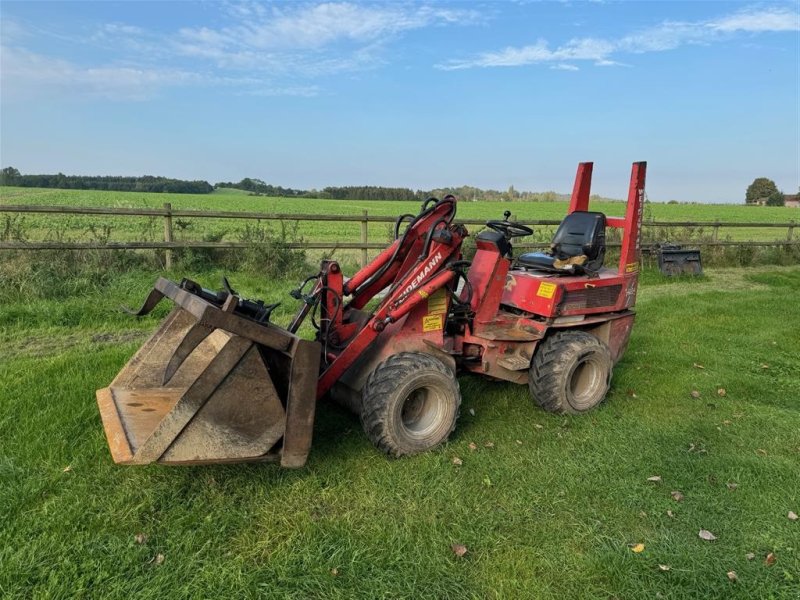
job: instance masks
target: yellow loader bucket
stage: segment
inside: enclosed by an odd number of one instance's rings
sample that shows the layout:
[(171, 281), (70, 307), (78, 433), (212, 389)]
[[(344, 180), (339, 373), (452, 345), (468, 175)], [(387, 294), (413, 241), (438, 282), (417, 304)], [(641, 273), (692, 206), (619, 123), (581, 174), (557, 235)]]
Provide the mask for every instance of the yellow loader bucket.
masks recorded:
[(138, 315), (146, 314), (165, 296), (177, 304), (155, 334), (138, 351), (107, 388), (97, 390), (97, 401), (113, 460), (121, 464), (195, 464), (258, 461), (278, 461), (287, 468), (304, 466), (311, 443), (321, 348), (318, 342), (308, 341), (258, 318), (257, 311), (246, 309), (256, 304), (239, 299), (234, 293), (217, 295), (185, 279), (180, 285), (160, 277)]

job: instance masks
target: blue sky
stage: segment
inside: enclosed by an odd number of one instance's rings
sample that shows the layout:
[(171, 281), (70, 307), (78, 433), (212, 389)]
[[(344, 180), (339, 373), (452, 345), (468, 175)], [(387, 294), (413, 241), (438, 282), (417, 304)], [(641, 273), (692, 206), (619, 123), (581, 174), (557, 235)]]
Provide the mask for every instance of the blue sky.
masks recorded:
[(152, 174), (215, 181), (257, 177), (274, 184), (301, 188), (366, 184), (429, 188), (446, 185), (569, 191), (577, 161), (595, 160), (595, 192), (614, 197), (624, 196), (631, 161), (649, 160), (648, 196), (657, 201), (743, 202), (745, 187), (757, 176), (771, 177), (788, 194), (800, 187), (800, 2), (387, 2), (383, 3), (229, 2), (1, 2), (0, 161), (28, 173), (60, 171), (71, 174)]

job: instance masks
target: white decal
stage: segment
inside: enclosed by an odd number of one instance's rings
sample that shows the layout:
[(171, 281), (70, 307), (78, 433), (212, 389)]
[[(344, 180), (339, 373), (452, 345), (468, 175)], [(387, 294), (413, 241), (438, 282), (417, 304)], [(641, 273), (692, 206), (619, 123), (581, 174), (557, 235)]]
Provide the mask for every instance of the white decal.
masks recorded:
[(438, 251), (431, 259), (422, 271), (414, 278), (403, 292), (403, 297), (418, 287), (421, 282), (432, 272), (433, 272), (440, 261), (441, 261), (442, 257), (441, 251)]

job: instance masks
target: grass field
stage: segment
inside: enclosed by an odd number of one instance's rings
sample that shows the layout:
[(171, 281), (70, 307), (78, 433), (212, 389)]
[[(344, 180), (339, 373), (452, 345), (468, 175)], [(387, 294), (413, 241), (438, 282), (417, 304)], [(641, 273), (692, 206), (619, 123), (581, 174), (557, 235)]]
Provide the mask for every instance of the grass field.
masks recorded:
[[(361, 215), (365, 209), (373, 216), (395, 216), (410, 212), (416, 214), (420, 205), (415, 202), (345, 201), (254, 197), (238, 190), (220, 190), (208, 195), (165, 194), (0, 187), (0, 205), (11, 204), (122, 207), (161, 207), (168, 201), (176, 209), (228, 210), (292, 214), (320, 214)], [(163, 223), (161, 218), (86, 216), (27, 215), (17, 218), (16, 224), (29, 240), (163, 240)], [(786, 223), (792, 220), (800, 222), (800, 210), (781, 207), (759, 207), (740, 205), (665, 204), (649, 203), (645, 211), (645, 219), (669, 221)], [(505, 210), (510, 210), (516, 220), (561, 220), (568, 206), (563, 202), (507, 202), (460, 202), (457, 216), (467, 219), (500, 219)], [(234, 220), (184, 219), (174, 222), (176, 239), (198, 240), (205, 239), (238, 241), (247, 237), (246, 227), (256, 225), (253, 221)], [(300, 221), (292, 235), (310, 241), (360, 241), (359, 223), (319, 223)], [(718, 238), (734, 240), (769, 240), (786, 239), (786, 228), (720, 228)], [(698, 239), (712, 234), (709, 227), (699, 229), (653, 233), (661, 239), (668, 234), (675, 239)], [(382, 242), (390, 238), (392, 228), (389, 223), (369, 224), (370, 241)], [(592, 205), (593, 209), (617, 216), (624, 214), (624, 202), (601, 201)], [(550, 241), (553, 227), (538, 227), (534, 241)]]
[[(48, 297), (45, 293), (6, 295), (0, 313), (0, 594), (9, 598), (183, 598), (208, 597), (319, 598), (797, 598), (800, 591), (800, 522), (786, 518), (790, 510), (800, 514), (800, 363), (798, 359), (800, 267), (709, 270), (701, 280), (669, 281), (645, 272), (630, 349), (616, 369), (609, 400), (590, 415), (559, 417), (534, 408), (524, 387), (462, 376), (463, 410), (457, 431), (444, 447), (417, 457), (392, 461), (373, 450), (356, 419), (333, 405), (321, 404), (309, 464), (299, 471), (252, 465), (183, 468), (113, 466), (94, 401), (94, 390), (107, 384), (168, 310), (138, 321), (120, 314), (116, 306), (141, 302), (155, 275), (133, 270), (87, 296)], [(291, 283), (269, 283), (254, 275), (234, 274), (232, 280), (246, 295), (282, 300)], [(216, 285), (219, 273), (190, 273), (207, 285)], [(460, 558), (450, 550), (453, 543), (466, 545), (468, 553)], [(285, 305), (274, 320), (285, 324), (291, 309)], [(717, 536), (713, 543), (697, 537), (702, 528)]]

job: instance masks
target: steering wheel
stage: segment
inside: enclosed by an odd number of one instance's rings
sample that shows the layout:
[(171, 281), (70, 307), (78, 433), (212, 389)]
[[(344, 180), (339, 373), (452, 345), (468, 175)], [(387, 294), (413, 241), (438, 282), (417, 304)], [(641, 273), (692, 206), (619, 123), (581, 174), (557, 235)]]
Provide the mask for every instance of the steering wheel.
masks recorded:
[(504, 220), (491, 220), (486, 222), (487, 227), (502, 234), (507, 238), (523, 237), (533, 234), (533, 228), (516, 223), (510, 222), (508, 220), (511, 215), (510, 211), (504, 211)]

